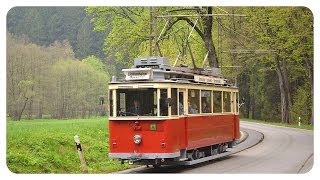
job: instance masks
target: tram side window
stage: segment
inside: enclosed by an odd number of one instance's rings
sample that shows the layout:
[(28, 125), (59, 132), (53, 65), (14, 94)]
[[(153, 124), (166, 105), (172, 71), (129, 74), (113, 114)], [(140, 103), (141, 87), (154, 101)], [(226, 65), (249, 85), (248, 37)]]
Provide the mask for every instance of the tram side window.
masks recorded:
[(213, 112), (216, 113), (220, 113), (222, 112), (221, 103), (221, 93), (223, 92), (219, 91), (213, 91)]
[(109, 90), (109, 117), (112, 117), (113, 115), (113, 90)]
[(201, 92), (201, 113), (211, 113), (211, 91), (203, 90)]
[(223, 111), (226, 112), (231, 112), (231, 93), (229, 92), (223, 92), (223, 101), (224, 107)]
[(189, 114), (195, 114), (199, 113), (199, 90), (193, 89), (189, 89), (188, 92), (188, 110)]
[(178, 98), (177, 93), (177, 88), (172, 88), (171, 91), (171, 98), (172, 102), (171, 107), (171, 115), (176, 115), (178, 114), (177, 107), (177, 103), (178, 99), (176, 98)]
[(156, 94), (156, 89), (150, 89), (152, 88), (148, 89), (142, 89), (134, 90), (130, 89), (126, 90), (117, 90), (117, 108), (116, 113), (117, 111), (117, 116), (138, 116), (136, 115), (143, 116), (155, 116), (157, 115), (156, 110), (157, 105), (154, 101), (155, 98), (157, 93)]
[(160, 116), (167, 116), (168, 114), (168, 110), (167, 95), (167, 89), (160, 89), (160, 100), (159, 98), (160, 104), (159, 102), (160, 106)]

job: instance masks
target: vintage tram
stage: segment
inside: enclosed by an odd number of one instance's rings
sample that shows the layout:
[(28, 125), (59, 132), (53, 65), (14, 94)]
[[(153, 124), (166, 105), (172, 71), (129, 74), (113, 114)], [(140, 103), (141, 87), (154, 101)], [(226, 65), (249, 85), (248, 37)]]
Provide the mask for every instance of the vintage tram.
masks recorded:
[(158, 166), (164, 164), (174, 164), (189, 165), (208, 160), (218, 154), (225, 152), (227, 148), (232, 148), (240, 135), (239, 127), (238, 88), (228, 83), (222, 76), (218, 68), (206, 69), (191, 69), (185, 66), (175, 67), (170, 67), (166, 58), (162, 57), (147, 57), (145, 58), (135, 58), (133, 68), (122, 70), (125, 75), (124, 79), (113, 77), (109, 85), (109, 100), (110, 104), (109, 119), (109, 146), (110, 148), (109, 157), (119, 159), (122, 163), (127, 161), (131, 164), (141, 164)]

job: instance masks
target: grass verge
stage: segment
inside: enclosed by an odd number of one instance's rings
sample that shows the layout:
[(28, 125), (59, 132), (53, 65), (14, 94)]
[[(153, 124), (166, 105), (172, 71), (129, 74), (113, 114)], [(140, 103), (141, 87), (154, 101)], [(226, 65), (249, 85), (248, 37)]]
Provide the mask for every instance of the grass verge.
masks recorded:
[(7, 120), (7, 165), (10, 171), (14, 173), (57, 173), (61, 174), (78, 173), (82, 173), (80, 162), (74, 141), (74, 136), (79, 134), (84, 155), (89, 169), (89, 173), (108, 173), (131, 168), (127, 164), (121, 165), (117, 160), (109, 159), (108, 156), (109, 149), (108, 136), (108, 122), (106, 117), (101, 118), (85, 119), (57, 120), (58, 119), (49, 119), (27, 120), (15, 121)]
[(313, 130), (314, 128), (314, 126), (309, 124), (300, 124), (300, 126), (297, 124), (289, 124), (277, 122), (270, 122), (262, 120), (260, 120), (248, 119), (242, 118), (239, 120), (243, 121), (254, 122), (258, 123), (267, 124), (279, 126), (281, 126), (293, 128), (305, 129), (309, 130)]

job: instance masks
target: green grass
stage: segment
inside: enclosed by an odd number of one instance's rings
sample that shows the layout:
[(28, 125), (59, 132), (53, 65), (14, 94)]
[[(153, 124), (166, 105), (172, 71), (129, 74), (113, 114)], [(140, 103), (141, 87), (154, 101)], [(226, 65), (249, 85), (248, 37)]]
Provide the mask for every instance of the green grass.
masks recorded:
[(74, 135), (79, 135), (84, 155), (89, 169), (89, 173), (108, 173), (125, 169), (130, 168), (127, 164), (121, 165), (117, 160), (109, 159), (108, 156), (109, 149), (108, 136), (108, 122), (106, 117), (102, 118), (86, 119), (59, 120), (55, 119), (48, 120), (48, 119), (13, 121), (7, 119), (7, 165), (10, 170), (15, 173), (82, 173), (79, 157), (74, 142)]
[(309, 124), (301, 124), (300, 126), (297, 124), (289, 124), (277, 122), (270, 122), (262, 120), (247, 119), (241, 118), (241, 121), (244, 121), (253, 122), (267, 124), (279, 126), (281, 126), (293, 128), (305, 129), (309, 130), (313, 130), (314, 128), (314, 126)]
[[(106, 117), (101, 118), (61, 120), (53, 119), (23, 120), (17, 121), (7, 120), (7, 165), (10, 170), (15, 173), (82, 173), (80, 162), (74, 141), (74, 135), (79, 135), (84, 155), (89, 169), (89, 173), (108, 173), (135, 167), (127, 164), (121, 165), (119, 161), (108, 158), (109, 147), (108, 136), (108, 122)], [(240, 119), (246, 121), (270, 124), (281, 126), (293, 127), (313, 130), (313, 126), (302, 124), (301, 126), (267, 122), (259, 120), (245, 119)]]

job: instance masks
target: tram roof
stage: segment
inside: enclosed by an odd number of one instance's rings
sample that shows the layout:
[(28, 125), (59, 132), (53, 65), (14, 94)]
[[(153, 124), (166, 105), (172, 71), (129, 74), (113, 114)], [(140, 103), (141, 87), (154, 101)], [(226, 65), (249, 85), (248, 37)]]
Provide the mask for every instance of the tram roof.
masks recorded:
[(167, 59), (163, 57), (146, 57), (144, 58), (138, 58), (134, 59), (134, 65), (129, 69), (123, 69), (122, 72), (124, 73), (125, 77), (121, 79), (113, 76), (110, 84), (120, 84), (143, 83), (177, 83), (181, 84), (206, 85), (220, 86), (227, 87), (231, 87), (236, 88), (233, 84), (229, 84), (227, 80), (223, 77), (219, 68), (215, 68), (205, 69), (201, 68), (193, 69), (186, 66), (172, 67), (169, 64)]

